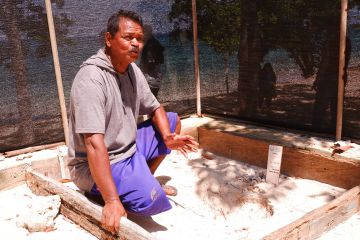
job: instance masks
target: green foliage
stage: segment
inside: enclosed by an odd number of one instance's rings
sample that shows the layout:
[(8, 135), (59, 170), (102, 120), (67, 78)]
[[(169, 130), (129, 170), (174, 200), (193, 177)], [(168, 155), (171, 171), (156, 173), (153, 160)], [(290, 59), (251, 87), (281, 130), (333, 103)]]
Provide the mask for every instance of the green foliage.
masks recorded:
[[(317, 66), (321, 47), (326, 39), (329, 32), (338, 31), (340, 12), (340, 0), (324, 0), (320, 1), (308, 0), (216, 0), (197, 0), (197, 8), (198, 28), (199, 38), (213, 48), (217, 52), (225, 55), (234, 53), (239, 50), (239, 45), (242, 37), (241, 27), (249, 23), (244, 20), (255, 22), (260, 30), (261, 40), (265, 53), (271, 50), (282, 48), (288, 52), (290, 57), (294, 58), (302, 70), (305, 77), (312, 75)], [(175, 32), (181, 27), (187, 26), (183, 30), (191, 30), (192, 24), (191, 0), (175, 0), (169, 17), (174, 23)], [(256, 14), (250, 17), (251, 11), (245, 11), (250, 2), (256, 3)], [(360, 6), (360, 0), (349, 0), (349, 7)], [(242, 14), (248, 14), (248, 16), (242, 16)]]
[(240, 39), (239, 35), (241, 23), (240, 8), (240, 1), (235, 1), (219, 2), (219, 3), (211, 1), (200, 1), (199, 5), (201, 7), (198, 12), (198, 25), (200, 26), (198, 29), (199, 37), (209, 45), (214, 48), (216, 52), (230, 55), (237, 51), (237, 49), (240, 43)]
[[(231, 54), (235, 52), (239, 44), (239, 38), (238, 34), (240, 26), (240, 18), (239, 14), (240, 6), (240, 1), (215, 1), (197, 0), (197, 7), (198, 31), (199, 38), (205, 42), (220, 54)], [(173, 36), (177, 34), (181, 31), (188, 31), (192, 30), (192, 4), (191, 0), (175, 0), (170, 13), (169, 16), (170, 21), (174, 23), (174, 29)]]

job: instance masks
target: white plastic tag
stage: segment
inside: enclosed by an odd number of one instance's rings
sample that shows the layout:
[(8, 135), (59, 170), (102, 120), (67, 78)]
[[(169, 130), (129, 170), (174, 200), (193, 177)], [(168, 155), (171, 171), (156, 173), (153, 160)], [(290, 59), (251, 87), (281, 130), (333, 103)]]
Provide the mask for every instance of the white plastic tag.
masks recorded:
[(282, 146), (270, 145), (269, 144), (268, 160), (267, 165), (266, 182), (268, 182), (278, 185), (281, 165), (282, 156), (283, 148)]

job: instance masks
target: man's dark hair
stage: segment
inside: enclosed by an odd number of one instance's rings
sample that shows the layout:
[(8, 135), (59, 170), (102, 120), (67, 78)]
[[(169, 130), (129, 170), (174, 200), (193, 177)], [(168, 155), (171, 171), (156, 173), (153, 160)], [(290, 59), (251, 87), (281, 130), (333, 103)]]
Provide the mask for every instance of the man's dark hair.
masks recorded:
[(136, 13), (132, 11), (122, 10), (124, 9), (119, 9), (117, 13), (113, 14), (108, 20), (107, 27), (107, 32), (109, 32), (113, 38), (118, 31), (119, 31), (119, 22), (121, 18), (128, 18), (136, 22), (141, 25), (142, 29), (143, 27), (143, 22), (141, 17)]

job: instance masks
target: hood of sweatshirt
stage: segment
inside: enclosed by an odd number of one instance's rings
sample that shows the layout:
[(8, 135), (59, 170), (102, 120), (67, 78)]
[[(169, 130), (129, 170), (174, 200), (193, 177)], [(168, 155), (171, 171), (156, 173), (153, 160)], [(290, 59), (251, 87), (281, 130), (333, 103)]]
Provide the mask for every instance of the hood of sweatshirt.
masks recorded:
[(109, 72), (116, 74), (116, 72), (112, 65), (111, 61), (109, 59), (106, 55), (104, 49), (105, 48), (101, 48), (97, 53), (89, 58), (84, 62), (82, 64), (80, 67), (83, 67), (89, 65), (94, 65)]

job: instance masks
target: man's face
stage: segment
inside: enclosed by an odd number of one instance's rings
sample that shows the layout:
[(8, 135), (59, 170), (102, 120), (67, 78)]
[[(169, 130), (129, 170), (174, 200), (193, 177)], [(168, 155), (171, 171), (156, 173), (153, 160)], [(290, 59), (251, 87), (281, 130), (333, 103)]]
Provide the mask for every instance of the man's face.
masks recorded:
[(137, 60), (144, 45), (143, 40), (144, 35), (143, 28), (136, 22), (128, 18), (121, 17), (119, 23), (119, 30), (113, 38), (108, 32), (106, 42), (107, 46), (111, 51), (111, 56), (113, 60), (122, 64), (126, 64), (127, 65)]

